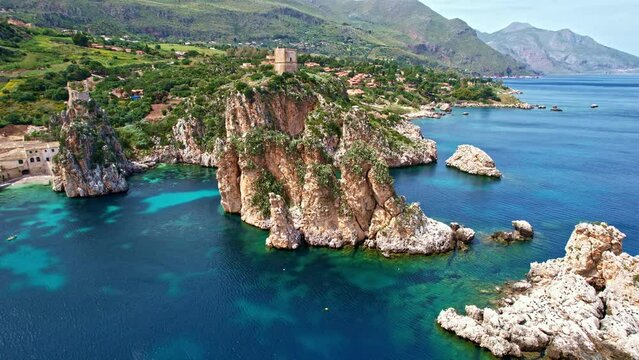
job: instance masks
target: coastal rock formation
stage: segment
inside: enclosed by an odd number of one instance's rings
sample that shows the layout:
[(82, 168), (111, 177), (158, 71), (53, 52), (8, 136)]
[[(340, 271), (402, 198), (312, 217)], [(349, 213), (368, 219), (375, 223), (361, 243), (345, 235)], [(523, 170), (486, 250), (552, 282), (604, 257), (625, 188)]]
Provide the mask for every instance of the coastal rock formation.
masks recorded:
[(163, 146), (158, 144), (154, 147), (152, 152), (141, 159), (140, 163), (152, 166), (158, 163), (165, 163), (174, 164), (178, 163), (198, 165), (206, 167), (217, 167), (224, 150), (224, 140), (217, 137), (212, 145), (207, 145), (202, 143), (206, 136), (206, 131), (201, 120), (188, 116), (184, 118), (179, 119), (172, 129), (172, 144)]
[(226, 103), (226, 140), (219, 162), (217, 175), (223, 208), (230, 213), (239, 213), (244, 222), (271, 231), (266, 245), (279, 248), (296, 249), (302, 239), (307, 245), (339, 248), (363, 243), (388, 255), (396, 253), (427, 254), (446, 252), (455, 249), (458, 238), (449, 226), (426, 217), (417, 204), (408, 204), (395, 193), (387, 167), (428, 163), (437, 159), (435, 142), (424, 139), (418, 127), (402, 119), (391, 119), (375, 113), (368, 113), (355, 107), (347, 110), (326, 101), (323, 94), (303, 86), (289, 85), (285, 92), (262, 89), (249, 92), (231, 94)]
[[(424, 138), (420, 128), (406, 119), (393, 120), (379, 118), (379, 124), (370, 121), (369, 114), (358, 108), (354, 108), (345, 115), (343, 122), (342, 137), (337, 154), (338, 159), (353, 144), (358, 141), (365, 142), (375, 149), (379, 157), (383, 158), (387, 165), (392, 168), (403, 167), (427, 164), (437, 161), (437, 147), (435, 141)], [(387, 122), (385, 125), (380, 123)]]
[(66, 111), (51, 120), (52, 126), (60, 126), (60, 152), (53, 160), (53, 191), (65, 192), (68, 197), (89, 197), (121, 192), (126, 192), (129, 188), (125, 177), (134, 170), (133, 166), (126, 158), (119, 142), (103, 111), (97, 107), (89, 97), (90, 81), (68, 84), (69, 98)]
[(266, 241), (266, 246), (281, 249), (296, 250), (302, 243), (303, 235), (294, 225), (293, 220), (284, 200), (280, 195), (270, 193), (269, 198), (272, 224), (270, 234)]
[(534, 231), (532, 225), (526, 221), (522, 220), (517, 220), (512, 222), (513, 231), (509, 232), (499, 231), (501, 232), (496, 232), (491, 235), (491, 239), (497, 241), (503, 242), (524, 241), (533, 239), (534, 235)]
[(543, 352), (549, 359), (639, 359), (639, 257), (634, 257), (622, 252), (622, 245), (625, 235), (615, 228), (604, 223), (596, 224), (583, 223), (577, 225), (566, 247), (566, 257), (532, 264), (526, 280), (512, 287), (514, 295), (502, 301), (502, 306), (495, 310), (489, 308), (481, 309), (474, 306), (466, 306), (466, 315), (460, 315), (453, 308), (442, 311), (437, 318), (438, 325), (487, 349), (497, 356), (521, 357), (524, 352)]
[(475, 108), (498, 109), (509, 109), (532, 110), (539, 107), (538, 106), (523, 102), (509, 103), (505, 103), (497, 102), (493, 101), (488, 103), (475, 102), (465, 101), (461, 101), (463, 102), (458, 102), (455, 106), (459, 108)]
[(448, 113), (452, 112), (453, 107), (452, 106), (452, 105), (448, 103), (444, 103), (439, 106), (440, 111)]
[(397, 253), (420, 254), (424, 255), (440, 253), (444, 253), (452, 250), (456, 247), (455, 236), (450, 226), (426, 217), (418, 204), (411, 204), (404, 207), (401, 212), (390, 220), (386, 226), (383, 226), (376, 236), (368, 246), (377, 248), (385, 255)]
[(460, 225), (460, 224), (454, 222), (450, 224), (451, 229), (453, 230), (456, 247), (463, 250), (467, 249), (469, 244), (474, 240), (476, 234), (474, 230)]
[(471, 145), (460, 145), (452, 156), (446, 161), (446, 166), (453, 167), (470, 174), (501, 178), (501, 172), (497, 169), (495, 163), (490, 156), (480, 149)]

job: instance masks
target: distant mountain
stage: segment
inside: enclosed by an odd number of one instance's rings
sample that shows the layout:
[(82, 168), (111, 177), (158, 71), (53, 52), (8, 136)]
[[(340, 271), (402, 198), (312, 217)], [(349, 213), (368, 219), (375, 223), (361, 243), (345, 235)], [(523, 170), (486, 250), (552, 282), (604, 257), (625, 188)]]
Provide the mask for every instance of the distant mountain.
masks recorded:
[(490, 46), (503, 54), (508, 55), (530, 66), (533, 70), (549, 74), (601, 73), (639, 70), (639, 57), (601, 45), (590, 37), (579, 35), (567, 29), (556, 31), (543, 30), (526, 23), (514, 23), (503, 29), (492, 34), (478, 33), (479, 37)]
[(89, 30), (101, 34), (122, 34), (126, 33), (147, 34), (155, 38), (170, 40), (194, 40), (242, 43), (253, 42), (274, 45), (278, 40), (285, 44), (293, 44), (304, 50), (332, 55), (371, 58), (390, 58), (456, 68), (474, 73), (491, 74), (522, 73), (527, 69), (524, 65), (492, 49), (478, 38), (475, 31), (459, 19), (448, 20), (417, 0), (160, 0), (0, 0), (0, 7), (10, 9), (17, 15), (37, 25)]

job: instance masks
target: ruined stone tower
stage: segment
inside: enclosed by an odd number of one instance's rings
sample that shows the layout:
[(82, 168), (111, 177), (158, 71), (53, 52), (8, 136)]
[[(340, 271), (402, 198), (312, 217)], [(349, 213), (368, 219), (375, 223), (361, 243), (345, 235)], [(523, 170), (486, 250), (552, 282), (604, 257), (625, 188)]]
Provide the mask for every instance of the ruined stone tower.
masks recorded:
[(296, 50), (292, 49), (284, 48), (275, 48), (275, 56), (274, 67), (276, 72), (281, 75), (286, 72), (291, 73), (297, 72), (298, 70), (297, 55)]

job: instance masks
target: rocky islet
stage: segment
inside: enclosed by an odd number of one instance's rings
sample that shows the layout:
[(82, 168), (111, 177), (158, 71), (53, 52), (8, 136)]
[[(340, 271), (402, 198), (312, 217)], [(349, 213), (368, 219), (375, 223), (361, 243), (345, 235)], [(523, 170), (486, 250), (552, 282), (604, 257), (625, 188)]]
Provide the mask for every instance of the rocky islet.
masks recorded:
[(565, 248), (566, 257), (532, 264), (526, 280), (511, 285), (512, 296), (504, 298), (497, 309), (488, 308), (480, 309), (472, 305), (466, 306), (464, 316), (452, 308), (442, 311), (436, 320), (441, 327), (483, 347), (499, 357), (520, 357), (527, 353), (543, 353), (549, 359), (639, 359), (639, 261), (639, 257), (634, 257), (622, 252), (622, 245), (625, 235), (614, 227), (604, 223), (583, 223), (576, 226)]

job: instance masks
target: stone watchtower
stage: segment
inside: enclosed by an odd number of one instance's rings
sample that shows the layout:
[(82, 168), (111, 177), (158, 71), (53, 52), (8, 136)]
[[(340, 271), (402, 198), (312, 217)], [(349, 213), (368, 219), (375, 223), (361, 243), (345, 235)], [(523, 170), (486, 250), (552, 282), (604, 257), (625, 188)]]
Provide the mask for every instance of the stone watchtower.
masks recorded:
[(286, 72), (291, 73), (297, 72), (298, 70), (297, 55), (296, 50), (292, 49), (284, 48), (276, 48), (275, 51), (274, 67), (276, 72), (281, 75)]

